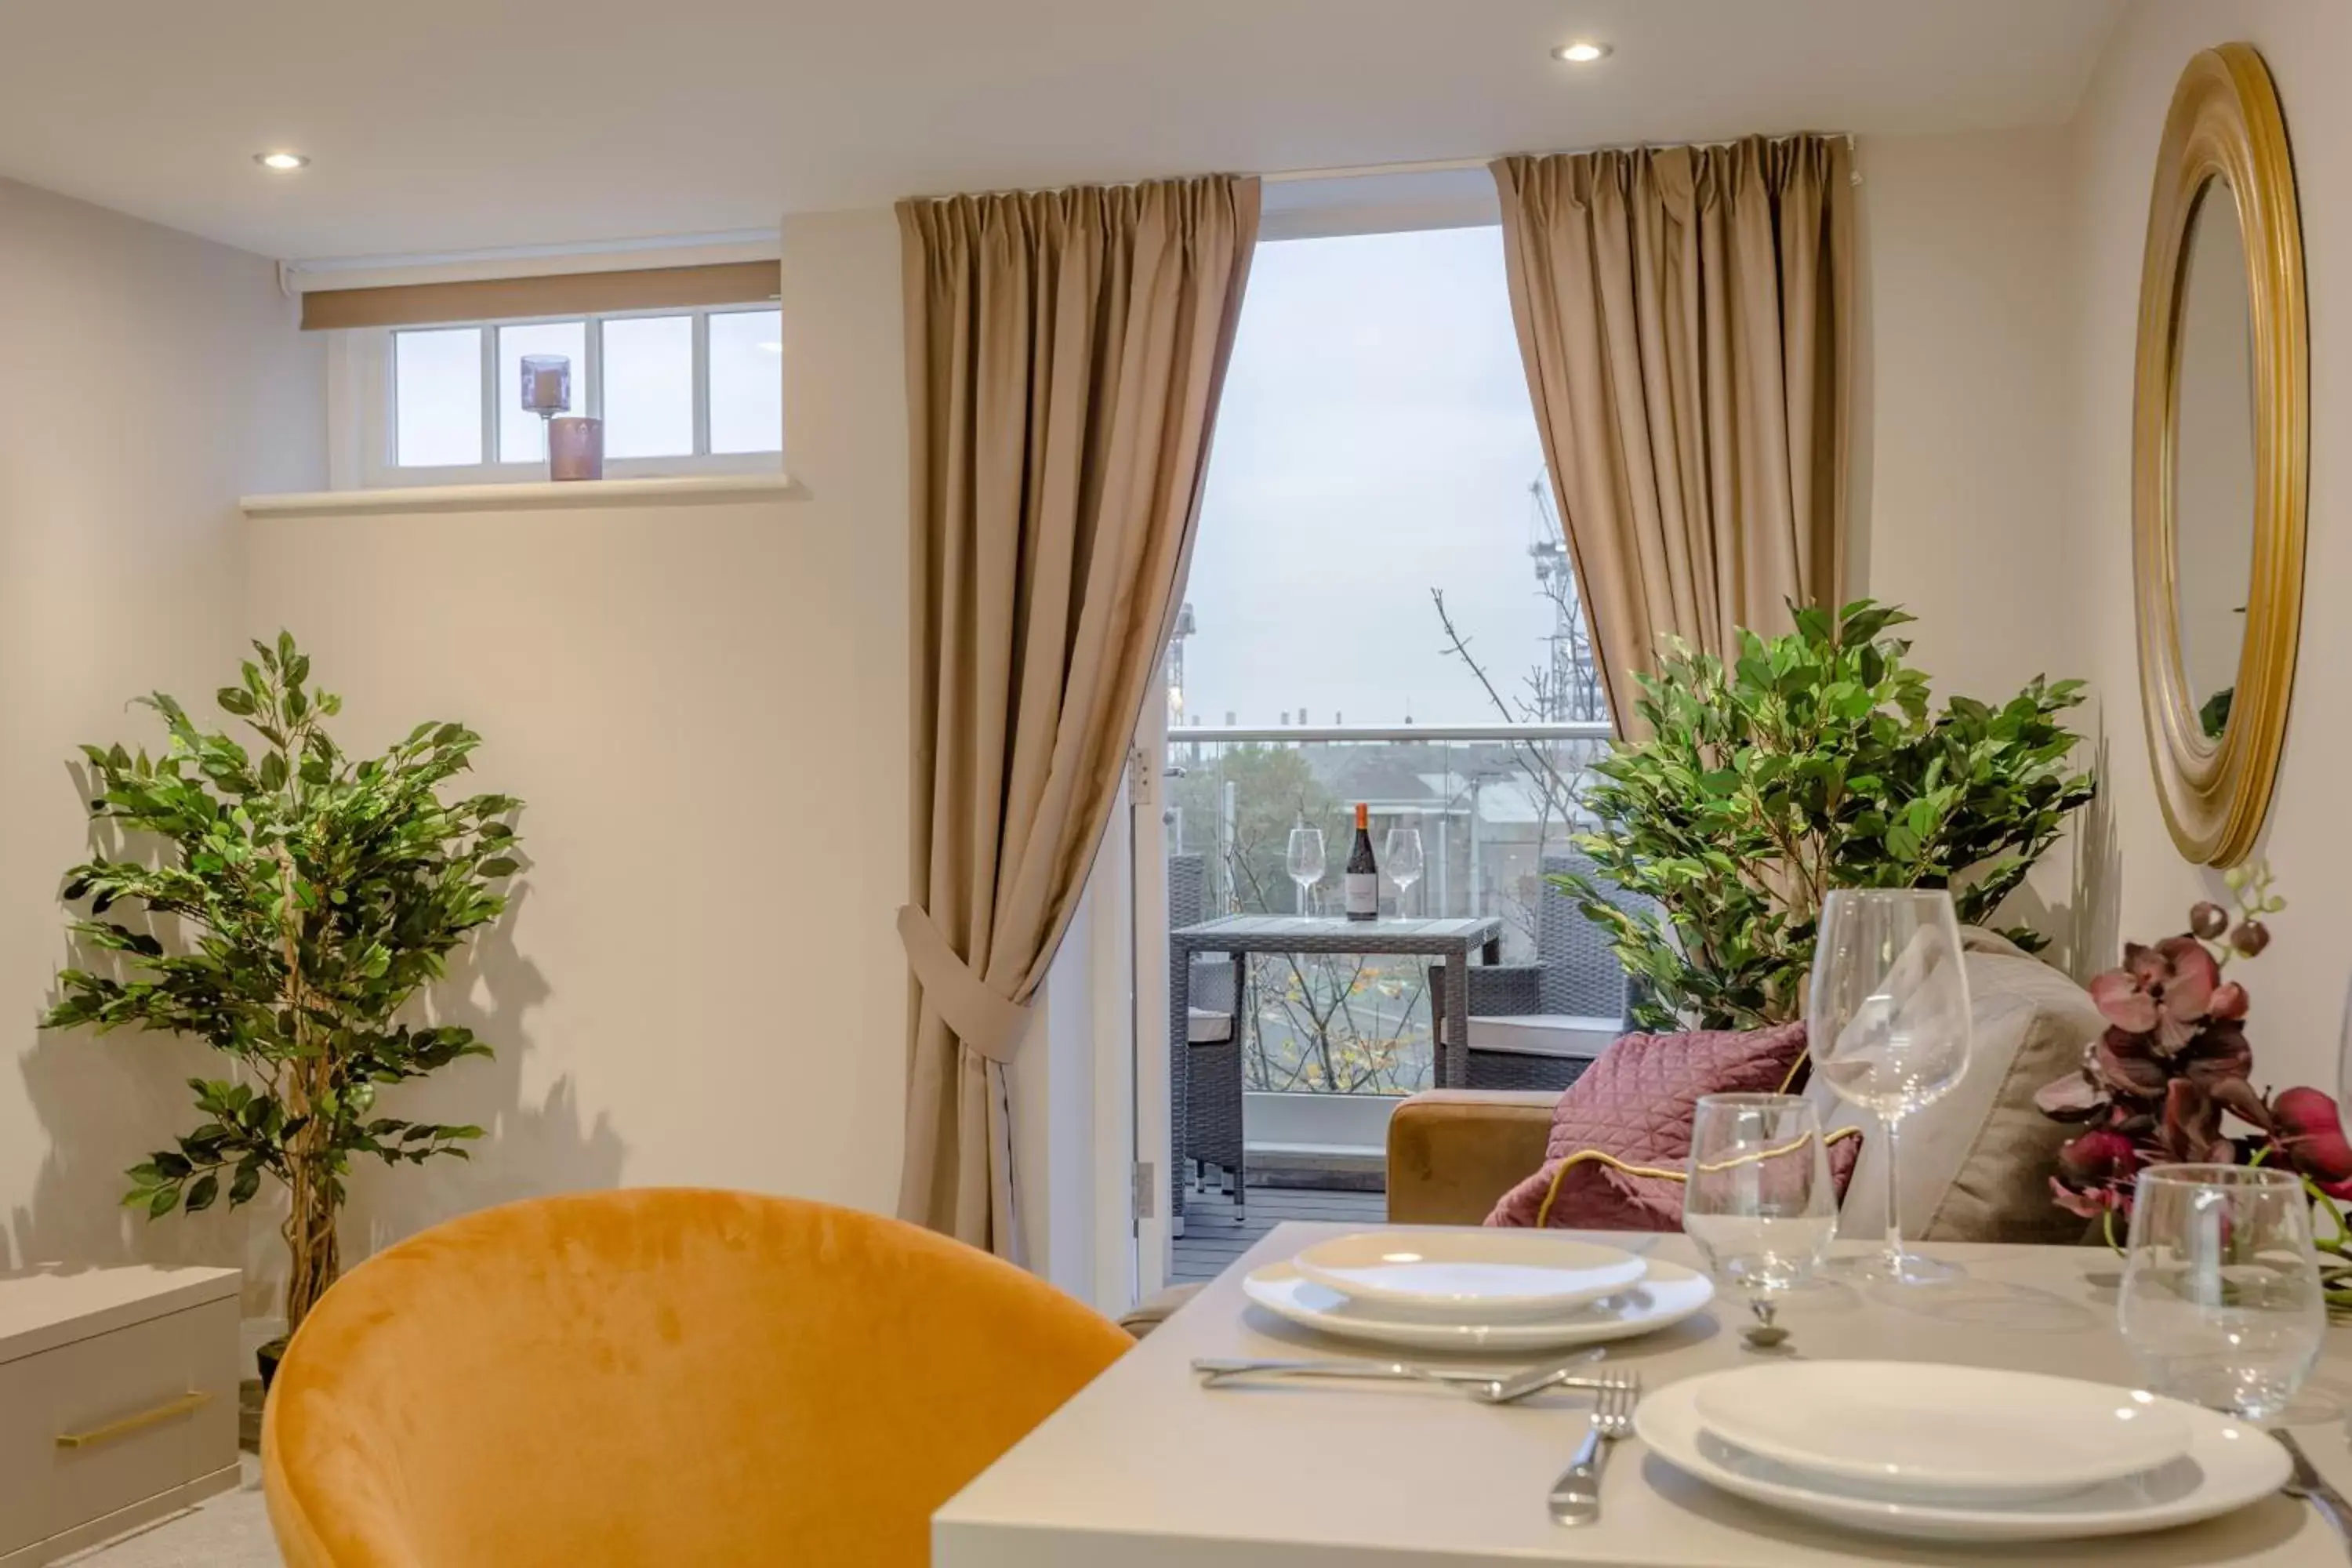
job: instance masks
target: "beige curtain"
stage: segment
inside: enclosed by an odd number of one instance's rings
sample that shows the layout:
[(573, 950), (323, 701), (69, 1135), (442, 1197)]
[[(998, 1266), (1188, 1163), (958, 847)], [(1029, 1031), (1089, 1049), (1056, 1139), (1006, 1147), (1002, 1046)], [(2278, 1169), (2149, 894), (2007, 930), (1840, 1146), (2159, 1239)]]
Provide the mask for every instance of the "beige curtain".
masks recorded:
[(1521, 350), (1598, 660), (1620, 733), (1633, 729), (1636, 675), (1653, 669), (1658, 640), (1671, 634), (1717, 656), (1736, 648), (1735, 628), (1787, 629), (1786, 602), (1837, 604), (1843, 569), (1853, 251), (1850, 148), (1843, 138), (1808, 136), (1731, 144), (1499, 159), (1493, 166), (1502, 201), (1509, 289)]
[(913, 894), (898, 924), (915, 979), (901, 1215), (1008, 1257), (1019, 1257), (1007, 1076), (1029, 1000), (1051, 963), (1106, 826), (1180, 584), (1258, 220), (1257, 181), (1219, 176), (1126, 186), (902, 203), (913, 482), (914, 683)]

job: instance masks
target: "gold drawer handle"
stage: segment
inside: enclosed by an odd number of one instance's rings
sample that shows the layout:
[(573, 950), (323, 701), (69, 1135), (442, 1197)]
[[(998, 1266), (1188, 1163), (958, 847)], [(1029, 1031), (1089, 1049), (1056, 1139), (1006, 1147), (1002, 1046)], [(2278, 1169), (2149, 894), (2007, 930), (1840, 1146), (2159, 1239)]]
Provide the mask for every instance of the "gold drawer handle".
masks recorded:
[(58, 1448), (74, 1449), (96, 1447), (197, 1409), (210, 1402), (214, 1394), (205, 1391), (191, 1391), (150, 1409), (85, 1431), (58, 1434), (54, 1442)]

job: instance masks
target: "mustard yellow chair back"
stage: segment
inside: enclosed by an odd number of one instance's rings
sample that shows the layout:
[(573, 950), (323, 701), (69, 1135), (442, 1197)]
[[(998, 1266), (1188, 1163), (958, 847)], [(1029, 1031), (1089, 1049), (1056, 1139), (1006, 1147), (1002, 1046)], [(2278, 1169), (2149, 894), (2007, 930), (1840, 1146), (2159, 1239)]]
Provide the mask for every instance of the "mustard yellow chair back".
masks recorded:
[(1131, 1342), (1110, 1322), (1039, 1280), (987, 1255), (898, 1221), (808, 1202), (709, 1190), (631, 1189), (527, 1201), (462, 1217), (405, 1240), (360, 1266), (325, 1295), (295, 1337), (276, 1376), (264, 1421), (263, 1469), (269, 1516), (291, 1568), (586, 1568), (604, 1564), (807, 1564), (835, 1568), (927, 1563), (929, 1513), (1118, 1356)]

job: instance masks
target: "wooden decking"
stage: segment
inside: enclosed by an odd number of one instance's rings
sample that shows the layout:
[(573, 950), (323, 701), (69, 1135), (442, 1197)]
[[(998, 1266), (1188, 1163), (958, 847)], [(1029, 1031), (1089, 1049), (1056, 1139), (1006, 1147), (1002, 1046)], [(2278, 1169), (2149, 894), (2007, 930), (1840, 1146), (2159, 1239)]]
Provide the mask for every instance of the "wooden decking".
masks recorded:
[(1292, 1220), (1376, 1225), (1385, 1217), (1385, 1194), (1374, 1192), (1251, 1187), (1245, 1206), (1240, 1213), (1221, 1191), (1192, 1191), (1185, 1196), (1185, 1234), (1173, 1241), (1171, 1284), (1214, 1279), (1276, 1224)]

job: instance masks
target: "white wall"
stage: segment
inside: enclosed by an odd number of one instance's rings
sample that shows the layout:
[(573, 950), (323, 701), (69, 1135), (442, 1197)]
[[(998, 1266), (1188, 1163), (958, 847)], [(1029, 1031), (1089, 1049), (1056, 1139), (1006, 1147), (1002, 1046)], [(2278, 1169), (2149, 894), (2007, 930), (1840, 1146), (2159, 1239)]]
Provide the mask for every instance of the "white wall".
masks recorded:
[(122, 1170), (191, 1125), (184, 1078), (208, 1066), (204, 1050), (163, 1037), (43, 1036), (35, 1024), (67, 951), (58, 876), (87, 850), (80, 792), (67, 765), (79, 742), (153, 741), (152, 721), (124, 708), (127, 698), (159, 688), (194, 698), (231, 677), (247, 627), (240, 493), (317, 487), (324, 479), (320, 353), (299, 334), (269, 261), (10, 182), (0, 181), (0, 665), (9, 672), (0, 685), (0, 976), (10, 1003), (0, 1016), (0, 1265), (46, 1259), (268, 1262), (276, 1247), (266, 1218), (216, 1215), (152, 1226), (118, 1207)]
[[(1858, 241), (1864, 287), (1859, 291), (1854, 484), (1855, 583), (1876, 598), (1903, 605), (1920, 618), (1904, 630), (1937, 693), (2001, 701), (2039, 673), (2054, 679), (2085, 675), (2070, 581), (2062, 556), (2072, 462), (2066, 376), (2066, 167), (2062, 132), (2031, 130), (1936, 137), (1865, 139), (1861, 145)], [(2062, 839), (2003, 911), (2003, 921), (2029, 924), (2053, 938), (2061, 960), (2074, 924), (2073, 847)]]
[(352, 1241), (371, 1248), (450, 1214), (526, 1194), (619, 1184), (708, 1184), (892, 1208), (899, 1167), (907, 979), (890, 921), (907, 881), (907, 471), (897, 230), (887, 212), (793, 220), (785, 226), (782, 300), (788, 465), (799, 485), (782, 500), (273, 519), (249, 524), (251, 605), (257, 623), (289, 626), (314, 653), (317, 678), (346, 695), (346, 744), (380, 745), (425, 717), (461, 719), (483, 733), (479, 780), (527, 802), (520, 825), (532, 862), (518, 905), (471, 970), (440, 996), (500, 1049), (495, 1063), (466, 1062), (409, 1092), (399, 1108), (489, 1128), (474, 1160), (357, 1177)]
[(2343, 910), (2352, 874), (2352, 837), (2343, 827), (2344, 781), (2352, 772), (2352, 624), (2337, 609), (2352, 581), (2352, 500), (2343, 445), (2332, 437), (2352, 389), (2352, 310), (2345, 291), (2352, 241), (2352, 101), (2340, 67), (2352, 57), (2352, 6), (2300, 0), (2137, 0), (2125, 11), (2071, 131), (2070, 426), (2075, 489), (2064, 513), (2073, 614), (2104, 699), (2109, 790), (2095, 861), (2099, 925), (2145, 940), (2181, 929), (2188, 902), (2218, 890), (2219, 878), (2180, 860), (2163, 825), (2147, 767), (2137, 696), (2130, 555), (2130, 421), (2140, 265), (2154, 162), (2167, 108), (2180, 71), (2195, 50), (2239, 39), (2261, 48), (2276, 80), (2295, 155), (2309, 294), (2312, 440), (2306, 592), (2298, 676), (2284, 759), (2263, 843), (2293, 908), (2273, 923), (2275, 945), (2243, 973), (2254, 998), (2249, 1023), (2262, 1083), (2331, 1086), (2352, 947)]

